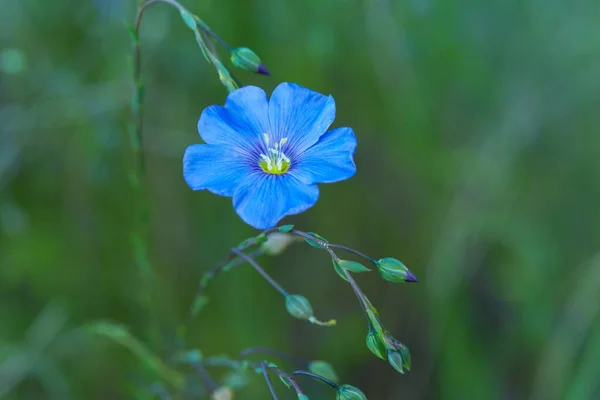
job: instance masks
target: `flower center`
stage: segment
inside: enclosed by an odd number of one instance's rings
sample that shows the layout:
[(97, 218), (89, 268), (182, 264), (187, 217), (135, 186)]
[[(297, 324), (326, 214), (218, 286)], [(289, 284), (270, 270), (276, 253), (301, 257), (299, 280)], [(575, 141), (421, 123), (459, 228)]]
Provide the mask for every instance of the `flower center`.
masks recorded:
[(287, 138), (281, 139), (278, 143), (274, 143), (273, 147), (269, 147), (270, 143), (270, 139), (266, 132), (263, 136), (267, 149), (267, 154), (260, 153), (259, 164), (263, 171), (270, 174), (283, 174), (287, 172), (291, 163), (290, 159), (286, 156), (282, 150), (282, 146), (287, 142)]

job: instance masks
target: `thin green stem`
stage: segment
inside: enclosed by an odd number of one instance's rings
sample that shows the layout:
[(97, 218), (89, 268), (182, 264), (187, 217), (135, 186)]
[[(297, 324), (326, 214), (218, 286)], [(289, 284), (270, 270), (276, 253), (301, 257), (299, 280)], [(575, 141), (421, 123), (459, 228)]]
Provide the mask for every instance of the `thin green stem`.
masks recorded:
[(325, 248), (329, 246), (329, 243), (322, 240), (308, 233), (294, 229), (292, 229), (289, 233), (297, 235), (314, 242)]
[(272, 278), (259, 266), (254, 259), (240, 250), (236, 248), (232, 248), (231, 251), (236, 254), (243, 258), (261, 274), (262, 277), (285, 297), (289, 294)]
[(211, 393), (217, 390), (219, 387), (203, 364), (200, 362), (198, 362), (193, 364), (194, 368)]
[(281, 377), (283, 377), (289, 382), (296, 392), (298, 396), (299, 395), (303, 394), (303, 393), (300, 387), (296, 381), (291, 375), (286, 373), (280, 369), (278, 368), (272, 368), (275, 372), (275, 373)]
[(342, 245), (330, 243), (322, 240), (314, 236), (309, 233), (294, 229), (289, 232), (298, 236), (299, 236), (317, 243), (321, 246), (325, 248), (334, 248), (349, 252), (359, 256), (372, 262), (376, 263), (377, 261), (371, 257), (357, 250)]
[[(236, 258), (236, 254), (230, 251), (226, 258), (217, 264), (206, 273), (205, 274), (211, 276), (211, 280), (223, 271), (228, 266), (232, 267), (245, 263), (246, 259), (239, 257)], [(258, 237), (277, 231), (279, 228), (271, 228), (262, 232), (250, 240), (246, 241), (243, 245), (238, 245), (238, 249), (244, 251), (256, 245)], [(199, 283), (194, 299), (197, 299), (205, 294), (204, 292), (208, 283), (201, 280)], [(260, 248), (249, 254), (249, 257), (255, 258), (256, 257), (263, 254), (263, 250)], [(193, 306), (189, 308), (188, 317), (188, 326), (194, 318)]]
[(134, 28), (135, 37), (133, 63), (133, 76), (135, 87), (134, 102), (133, 102), (135, 125), (135, 134), (134, 151), (139, 158), (140, 170), (143, 172), (145, 168), (143, 157), (143, 87), (141, 80), (141, 59), (140, 34), (140, 29), (142, 18), (146, 10), (152, 5), (160, 2), (172, 5), (180, 11), (184, 9), (180, 4), (172, 0), (149, 0), (140, 4), (137, 11)]
[[(366, 297), (356, 282), (353, 278), (348, 270), (342, 268), (342, 270), (346, 279), (352, 288), (358, 300), (364, 315), (368, 322), (369, 320), (367, 309), (369, 304), (367, 299), (366, 301)], [(341, 261), (334, 251), (328, 248), (326, 249), (335, 262)]]
[(222, 46), (229, 51), (233, 50), (232, 49), (227, 43), (216, 34), (205, 24), (203, 22), (197, 21), (197, 26), (199, 27), (206, 33), (214, 39)]
[(320, 381), (327, 384), (328, 385), (337, 390), (340, 387), (336, 383), (324, 377), (314, 373), (307, 371), (301, 370), (297, 370), (288, 375), (292, 376), (299, 375), (304, 375)]
[(278, 398), (276, 393), (269, 376), (268, 373), (267, 364), (265, 361), (261, 361), (260, 364), (263, 374), (263, 375), (268, 386), (272, 396), (274, 400), (277, 400)]
[[(371, 261), (376, 262), (375, 260), (363, 253), (345, 246), (329, 243), (318, 238), (308, 233), (294, 229), (289, 232), (317, 243), (325, 249), (336, 262), (341, 261), (332, 248), (335, 248), (353, 253)], [(366, 319), (369, 321), (367, 310), (370, 304), (368, 300), (348, 271), (342, 268), (344, 274), (352, 288), (358, 300)]]
[(343, 269), (344, 274), (351, 286), (358, 300), (364, 315), (368, 322), (370, 321), (368, 315), (367, 310), (368, 304), (366, 300), (365, 301), (366, 297), (362, 291), (356, 283), (351, 275), (347, 270)]
[(341, 245), (335, 244), (331, 244), (330, 242), (329, 247), (338, 249), (355, 254), (374, 263), (378, 262), (376, 260), (361, 252), (351, 248)]

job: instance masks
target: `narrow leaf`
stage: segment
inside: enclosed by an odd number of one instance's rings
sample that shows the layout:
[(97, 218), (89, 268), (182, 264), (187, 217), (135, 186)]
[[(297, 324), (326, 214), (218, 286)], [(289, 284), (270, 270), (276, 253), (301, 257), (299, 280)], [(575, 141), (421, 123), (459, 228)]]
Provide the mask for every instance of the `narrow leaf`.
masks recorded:
[(291, 231), (294, 227), (294, 225), (284, 225), (280, 227), (279, 226), (279, 231), (282, 232), (287, 233)]
[(359, 262), (347, 260), (340, 260), (339, 259), (338, 264), (341, 268), (357, 273), (370, 271), (370, 269)]
[(332, 258), (332, 262), (335, 270), (338, 275), (343, 279), (346, 281), (348, 281), (348, 280), (345, 275), (343, 269), (339, 266), (335, 260), (335, 259)]
[(319, 241), (315, 241), (305, 237), (304, 240), (310, 245), (316, 248), (318, 248), (323, 249), (327, 247), (328, 243), (328, 241), (324, 238), (317, 234), (312, 232), (307, 233)]

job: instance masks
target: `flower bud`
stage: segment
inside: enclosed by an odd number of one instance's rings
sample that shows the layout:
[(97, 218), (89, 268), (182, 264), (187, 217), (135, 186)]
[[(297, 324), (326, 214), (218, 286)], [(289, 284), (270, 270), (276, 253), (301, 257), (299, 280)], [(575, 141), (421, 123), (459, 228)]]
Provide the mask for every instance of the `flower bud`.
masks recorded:
[(294, 241), (294, 236), (286, 233), (279, 232), (275, 232), (268, 235), (267, 241), (261, 245), (263, 252), (269, 255), (274, 256), (278, 255), (285, 251), (288, 246)]
[(396, 259), (392, 258), (384, 258), (376, 262), (376, 266), (379, 273), (382, 278), (388, 281), (397, 283), (406, 282), (418, 282), (417, 278), (415, 277), (403, 263)]
[(402, 374), (404, 374), (403, 365), (403, 359), (401, 353), (395, 350), (389, 349), (388, 350), (388, 361), (391, 366), (395, 369)]
[(370, 329), (368, 334), (366, 338), (366, 344), (369, 350), (375, 355), (379, 358), (385, 360), (386, 358), (386, 350), (384, 342), (380, 338), (376, 331), (372, 329)]
[(395, 351), (399, 353), (402, 359), (402, 367), (408, 371), (410, 371), (411, 367), (411, 356), (409, 348), (403, 344), (398, 340), (388, 333), (384, 333), (384, 341), (386, 348), (390, 351)]
[(243, 47), (239, 47), (231, 50), (231, 60), (234, 65), (239, 68), (249, 71), (266, 75), (271, 75), (267, 69), (260, 59), (251, 49)]
[(338, 387), (336, 394), (336, 400), (368, 400), (365, 394), (357, 388), (353, 386), (349, 385), (342, 385)]
[(308, 396), (305, 395), (301, 393), (299, 393), (298, 396), (298, 400), (309, 400)]
[(311, 305), (309, 301), (304, 296), (298, 295), (286, 295), (286, 309), (293, 317), (306, 320), (313, 316), (313, 310)]
[(225, 386), (219, 388), (212, 393), (211, 399), (214, 400), (232, 400), (234, 397), (233, 391), (229, 387)]
[(309, 371), (313, 373), (321, 376), (331, 381), (336, 383), (338, 382), (338, 378), (336, 373), (332, 366), (328, 362), (322, 361), (316, 360), (318, 361), (312, 361), (309, 365)]
[(411, 369), (411, 355), (410, 351), (408, 347), (404, 345), (401, 345), (399, 349), (400, 354), (401, 353), (403, 361), (403, 366), (406, 370), (410, 371)]

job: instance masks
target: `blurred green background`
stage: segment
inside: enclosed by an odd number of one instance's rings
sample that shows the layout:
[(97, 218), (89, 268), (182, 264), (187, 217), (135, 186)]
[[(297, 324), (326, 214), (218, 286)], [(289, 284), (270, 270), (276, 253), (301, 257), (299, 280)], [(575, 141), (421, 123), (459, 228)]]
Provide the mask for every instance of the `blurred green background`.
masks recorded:
[[(336, 328), (321, 328), (290, 318), (279, 294), (246, 265), (218, 278), (208, 290), (210, 303), (189, 328), (190, 345), (208, 354), (236, 353), (249, 346), (267, 346), (305, 358), (330, 360), (344, 382), (360, 387), (370, 399), (600, 399), (600, 45), (598, 0), (488, 0), (305, 0), (186, 0), (183, 4), (201, 17), (230, 45), (252, 47), (272, 72), (268, 78), (237, 70), (239, 80), (271, 91), (280, 81), (290, 81), (336, 97), (337, 117), (334, 126), (353, 126), (359, 141), (356, 157), (358, 172), (351, 180), (321, 187), (321, 199), (309, 212), (283, 220), (379, 258), (389, 256), (402, 259), (422, 282), (395, 286), (370, 273), (356, 278), (378, 309), (387, 328), (412, 350), (413, 370), (401, 376), (365, 348), (366, 324), (350, 288), (334, 272), (326, 254), (300, 243), (277, 257), (259, 260), (286, 289), (309, 297), (319, 318), (338, 318)], [(148, 382), (148, 373), (128, 351), (101, 338), (90, 340), (73, 332), (83, 324), (100, 319), (126, 324), (152, 351), (166, 359), (176, 349), (176, 328), (184, 322), (201, 274), (225, 256), (228, 248), (255, 233), (235, 215), (229, 199), (190, 190), (183, 181), (181, 161), (185, 146), (200, 142), (195, 125), (204, 106), (223, 103), (226, 94), (177, 12), (162, 3), (149, 9), (142, 26), (143, 79), (146, 85), (145, 158), (147, 167), (143, 200), (136, 196), (128, 181), (134, 159), (129, 147), (131, 80), (131, 44), (123, 23), (134, 19), (135, 1), (0, 0), (0, 396), (9, 399), (125, 399)], [(154, 268), (148, 285), (135, 264), (129, 239), (145, 203), (149, 208), (149, 257)], [(263, 380), (258, 376), (236, 399), (270, 398)], [(334, 399), (332, 389), (301, 379), (311, 399)], [(296, 397), (276, 382), (282, 399)], [(211, 370), (218, 379), (224, 370)]]

